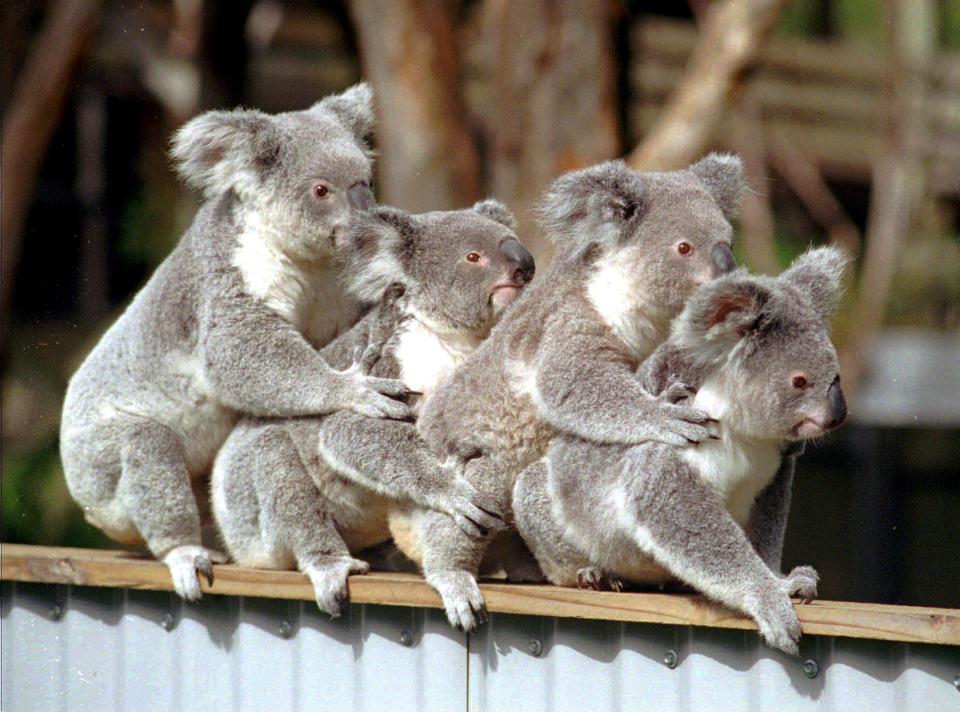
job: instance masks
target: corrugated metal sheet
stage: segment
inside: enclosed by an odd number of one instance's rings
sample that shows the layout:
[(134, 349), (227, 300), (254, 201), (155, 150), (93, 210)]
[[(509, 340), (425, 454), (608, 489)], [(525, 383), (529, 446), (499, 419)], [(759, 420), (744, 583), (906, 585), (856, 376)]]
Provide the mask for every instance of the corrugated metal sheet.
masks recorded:
[[(4, 583), (2, 589), (0, 684), (4, 711), (39, 710), (298, 710), (547, 710), (831, 710), (881, 712), (888, 710), (960, 710), (960, 693), (952, 683), (960, 668), (958, 648), (811, 637), (804, 640), (802, 657), (796, 661), (762, 647), (754, 633), (711, 629), (499, 615), (468, 641), (450, 628), (439, 611), (377, 606), (353, 606), (345, 617), (332, 622), (307, 603), (207, 596), (200, 605), (184, 605), (171, 593)], [(819, 675), (808, 679), (801, 666), (807, 658), (819, 663)], [(664, 664), (664, 655), (672, 650), (678, 655), (675, 669)]]

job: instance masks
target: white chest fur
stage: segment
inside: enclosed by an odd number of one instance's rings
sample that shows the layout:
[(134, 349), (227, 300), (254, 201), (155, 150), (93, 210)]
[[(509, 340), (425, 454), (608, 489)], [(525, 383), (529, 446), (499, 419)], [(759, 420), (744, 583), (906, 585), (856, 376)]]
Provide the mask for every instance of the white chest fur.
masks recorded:
[(296, 261), (274, 247), (274, 242), (269, 239), (269, 228), (252, 216), (246, 221), (234, 253), (233, 264), (240, 271), (246, 291), (288, 321), (316, 347), (324, 345), (356, 321), (358, 310), (354, 300), (346, 296), (337, 279), (333, 259), (329, 258), (308, 262)]
[(411, 390), (421, 392), (426, 397), (441, 383), (480, 345), (480, 337), (470, 334), (438, 334), (417, 318), (412, 318), (401, 328), (395, 351), (395, 357), (400, 367), (400, 377)]
[(619, 338), (623, 340), (636, 358), (645, 359), (663, 339), (669, 322), (655, 316), (659, 310), (643, 301), (640, 295), (641, 291), (632, 275), (626, 252), (622, 251), (605, 257), (600, 260), (587, 285), (588, 298), (603, 320)]
[(720, 421), (720, 440), (710, 440), (683, 449), (683, 457), (720, 495), (733, 518), (743, 527), (746, 523), (753, 503), (761, 491), (774, 477), (781, 461), (779, 442), (747, 438), (737, 433), (735, 408), (715, 384), (708, 381), (699, 390), (692, 405), (708, 413)]

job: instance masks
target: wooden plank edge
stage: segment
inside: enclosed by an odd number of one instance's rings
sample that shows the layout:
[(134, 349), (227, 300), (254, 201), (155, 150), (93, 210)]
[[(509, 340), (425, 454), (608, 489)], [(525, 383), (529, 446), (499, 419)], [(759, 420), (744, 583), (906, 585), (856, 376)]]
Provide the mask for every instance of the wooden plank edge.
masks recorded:
[[(545, 585), (513, 584), (489, 581), (480, 583), (491, 612), (500, 613), (750, 630), (757, 628), (750, 619), (698, 596), (677, 594), (592, 592)], [(7, 581), (173, 591), (166, 566), (144, 555), (128, 552), (44, 547), (3, 543), (0, 547), (0, 579)], [(804, 634), (960, 646), (960, 610), (952, 609), (849, 602), (815, 601), (809, 604), (795, 604)], [(231, 595), (311, 601), (315, 599), (308, 578), (298, 572), (251, 569), (230, 565), (214, 566), (215, 578), (213, 586), (201, 579), (202, 591), (214, 595)], [(348, 583), (351, 602), (362, 604), (442, 608), (440, 598), (421, 577), (411, 574), (372, 572), (362, 576), (351, 576)]]

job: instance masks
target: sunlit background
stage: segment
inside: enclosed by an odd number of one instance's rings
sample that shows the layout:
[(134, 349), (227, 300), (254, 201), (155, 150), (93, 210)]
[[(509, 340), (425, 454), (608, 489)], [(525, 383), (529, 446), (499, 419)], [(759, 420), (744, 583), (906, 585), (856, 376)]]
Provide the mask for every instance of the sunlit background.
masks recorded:
[(850, 424), (806, 452), (799, 465), (783, 563), (815, 565), (824, 598), (960, 606), (960, 3), (949, 0), (737, 0), (733, 3), (604, 2), (475, 0), (235, 1), (6, 0), (1, 4), (2, 214), (2, 541), (116, 547), (84, 521), (64, 486), (56, 439), (63, 393), (71, 372), (188, 226), (197, 203), (174, 178), (166, 152), (171, 131), (199, 111), (242, 104), (273, 112), (300, 108), (366, 77), (378, 94), (378, 190), (381, 201), (414, 210), (457, 208), (489, 193), (509, 203), (521, 218), (521, 236), (544, 265), (551, 254), (531, 218), (530, 206), (557, 173), (622, 155), (642, 169), (678, 168), (714, 148), (742, 155), (751, 185), (740, 220), (738, 257), (754, 271), (776, 273), (807, 245), (835, 242), (857, 255), (857, 271), (834, 329), (852, 402)]

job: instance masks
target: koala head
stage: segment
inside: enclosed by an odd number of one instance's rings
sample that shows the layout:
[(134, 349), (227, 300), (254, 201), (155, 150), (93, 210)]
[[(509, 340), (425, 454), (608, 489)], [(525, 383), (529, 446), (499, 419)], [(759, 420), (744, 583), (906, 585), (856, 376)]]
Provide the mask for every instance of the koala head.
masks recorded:
[(533, 257), (517, 240), (513, 215), (499, 201), (485, 200), (466, 210), (435, 212), (413, 215), (393, 208), (379, 207), (356, 214), (339, 245), (347, 287), (363, 302), (378, 300), (389, 284), (400, 283), (405, 287), (404, 298), (413, 314), (437, 333), (482, 332), (489, 328), (505, 308), (517, 298), (534, 274)]
[(359, 84), (342, 93), (325, 98), (306, 110), (273, 115), (254, 110), (210, 111), (189, 121), (174, 135), (171, 153), (181, 176), (209, 200), (231, 190), (241, 203), (246, 228), (253, 227), (272, 247), (296, 259), (318, 259), (332, 254), (334, 236), (346, 223), (353, 209), (368, 207), (372, 202), (372, 162), (365, 140), (374, 122), (371, 89), (365, 84)]
[(683, 170), (660, 173), (643, 173), (632, 170), (622, 161), (611, 161), (559, 177), (550, 189), (539, 210), (541, 223), (547, 234), (560, 248), (562, 257), (591, 260), (611, 278), (625, 284), (627, 292), (671, 317), (677, 314), (695, 287), (735, 268), (731, 247), (733, 232), (729, 221), (735, 216), (744, 182), (741, 160), (733, 156), (713, 154)]
[(846, 404), (841, 387), (837, 354), (830, 339), (828, 321), (839, 301), (842, 278), (847, 261), (843, 252), (836, 248), (813, 248), (796, 259), (790, 268), (778, 277), (751, 276), (737, 271), (700, 288), (675, 323), (671, 341), (682, 343), (705, 370), (718, 378), (725, 396), (732, 403), (736, 429), (754, 437), (787, 441), (815, 438), (839, 426), (846, 417)]

